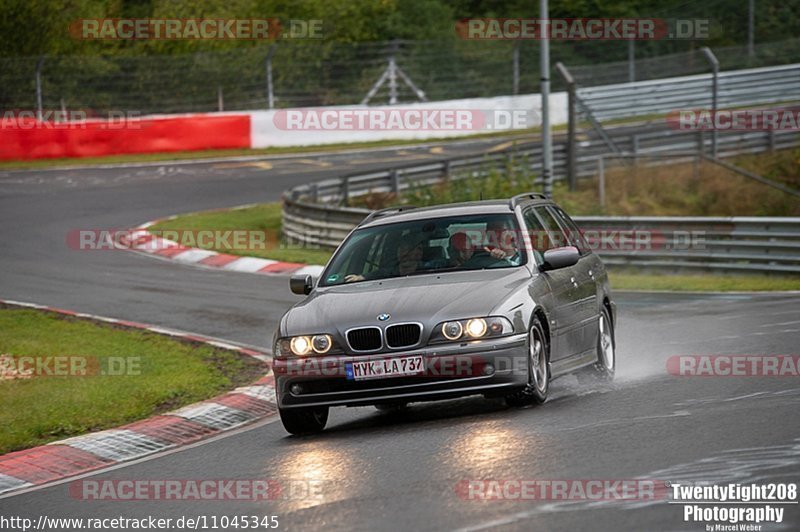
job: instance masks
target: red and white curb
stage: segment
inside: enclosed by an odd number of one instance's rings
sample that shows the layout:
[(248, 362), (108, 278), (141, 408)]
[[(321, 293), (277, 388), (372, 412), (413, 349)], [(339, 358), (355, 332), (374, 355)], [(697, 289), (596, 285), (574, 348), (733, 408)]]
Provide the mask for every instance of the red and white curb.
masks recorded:
[[(276, 414), (277, 410), (273, 375), (270, 368), (267, 374), (252, 385), (241, 387), (220, 396), (117, 428), (79, 436), (0, 456), (0, 494), (62, 479), (188, 444)], [(256, 358), (269, 365), (271, 358), (267, 353), (206, 337), (145, 324), (10, 300), (0, 300), (0, 303), (10, 306), (39, 309), (80, 318), (89, 319), (205, 343), (220, 348), (239, 352)]]
[(161, 221), (177, 218), (173, 216), (167, 218), (151, 221), (131, 229), (127, 232), (126, 241), (121, 243), (123, 248), (186, 264), (231, 271), (271, 275), (303, 274), (318, 276), (322, 273), (323, 266), (284, 262), (268, 259), (234, 255), (197, 248), (183, 246), (174, 241), (157, 236), (148, 231), (148, 228)]

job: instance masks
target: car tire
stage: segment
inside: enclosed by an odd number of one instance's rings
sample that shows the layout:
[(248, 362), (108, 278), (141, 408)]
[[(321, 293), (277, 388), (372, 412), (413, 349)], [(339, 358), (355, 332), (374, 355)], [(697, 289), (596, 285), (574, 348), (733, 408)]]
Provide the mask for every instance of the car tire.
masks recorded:
[(547, 335), (538, 317), (534, 317), (528, 336), (527, 349), (528, 383), (522, 390), (505, 396), (506, 403), (510, 406), (523, 406), (531, 404), (543, 404), (547, 399), (550, 385), (549, 356), (549, 344)]
[(305, 435), (319, 433), (325, 428), (328, 419), (329, 411), (329, 407), (307, 407), (305, 408), (279, 409), (280, 418), (286, 431), (294, 435)]
[(615, 338), (613, 326), (608, 309), (604, 306), (601, 311), (598, 321), (597, 360), (593, 365), (583, 370), (578, 374), (579, 378), (582, 382), (611, 382), (614, 378), (616, 365)]

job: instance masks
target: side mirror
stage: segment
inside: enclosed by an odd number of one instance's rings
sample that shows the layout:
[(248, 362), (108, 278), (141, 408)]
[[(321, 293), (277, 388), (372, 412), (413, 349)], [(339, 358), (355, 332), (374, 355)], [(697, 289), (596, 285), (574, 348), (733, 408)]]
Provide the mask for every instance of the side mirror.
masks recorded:
[(306, 295), (310, 293), (314, 286), (314, 281), (312, 275), (294, 275), (290, 277), (289, 283), (291, 292), (300, 295)]
[(567, 246), (548, 250), (544, 252), (544, 261), (540, 268), (541, 271), (555, 270), (575, 265), (579, 261), (580, 257), (578, 249), (572, 246)]

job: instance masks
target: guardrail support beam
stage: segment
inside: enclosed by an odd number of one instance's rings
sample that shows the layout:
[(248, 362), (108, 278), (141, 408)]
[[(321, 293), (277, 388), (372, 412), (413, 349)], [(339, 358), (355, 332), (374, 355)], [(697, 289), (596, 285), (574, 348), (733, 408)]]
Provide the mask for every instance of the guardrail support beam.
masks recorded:
[(577, 112), (577, 103), (576, 84), (573, 77), (562, 63), (558, 62), (555, 67), (567, 85), (568, 101), (568, 124), (567, 147), (567, 177), (570, 191), (575, 191), (577, 183), (576, 166), (576, 134)]

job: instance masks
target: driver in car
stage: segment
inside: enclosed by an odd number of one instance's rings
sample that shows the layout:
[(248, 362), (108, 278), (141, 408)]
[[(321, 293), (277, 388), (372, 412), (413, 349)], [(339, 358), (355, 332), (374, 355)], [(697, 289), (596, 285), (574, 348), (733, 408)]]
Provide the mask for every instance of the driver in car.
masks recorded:
[(456, 232), (449, 238), (448, 247), (449, 266), (454, 267), (460, 267), (466, 263), (473, 255), (475, 250), (473, 240), (464, 232)]
[(517, 238), (514, 230), (501, 222), (491, 221), (487, 224), (486, 233), (486, 245), (475, 251), (470, 259), (462, 267), (473, 269), (510, 266), (520, 264), (521, 255), (517, 245)]

